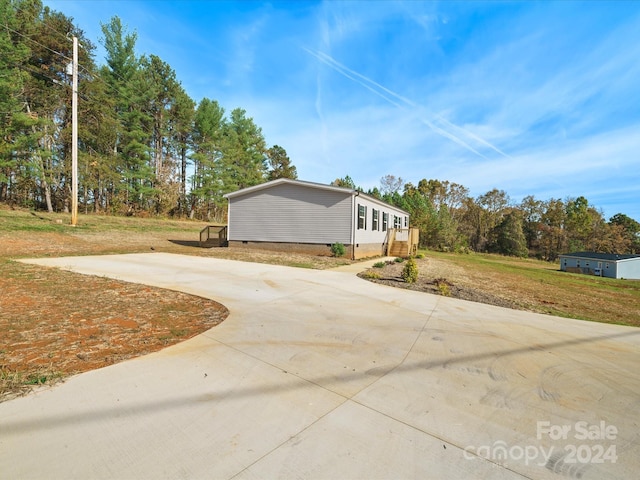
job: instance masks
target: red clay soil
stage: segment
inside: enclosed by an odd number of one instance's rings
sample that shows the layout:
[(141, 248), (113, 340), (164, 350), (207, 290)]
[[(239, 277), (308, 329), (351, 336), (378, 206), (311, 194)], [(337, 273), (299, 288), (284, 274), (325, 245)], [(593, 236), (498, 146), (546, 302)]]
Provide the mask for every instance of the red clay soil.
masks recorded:
[(0, 398), (24, 391), (28, 385), (45, 383), (74, 374), (106, 366), (130, 358), (150, 353), (193, 336), (219, 324), (228, 314), (228, 310), (217, 302), (178, 292), (122, 282), (100, 277), (84, 276), (58, 270), (5, 262), (0, 265), (0, 378)]

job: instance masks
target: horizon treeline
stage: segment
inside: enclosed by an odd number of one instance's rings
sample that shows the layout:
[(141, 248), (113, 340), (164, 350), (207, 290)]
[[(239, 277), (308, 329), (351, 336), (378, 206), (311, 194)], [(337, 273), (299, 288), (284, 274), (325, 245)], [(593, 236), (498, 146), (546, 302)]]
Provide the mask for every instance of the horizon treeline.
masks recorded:
[(227, 114), (217, 101), (205, 98), (197, 103), (188, 96), (170, 65), (157, 55), (136, 55), (136, 34), (125, 29), (117, 16), (102, 26), (102, 42), (106, 52), (105, 65), (97, 66), (94, 59), (95, 46), (69, 16), (42, 6), (41, 0), (0, 0), (0, 202), (24, 207), (55, 211), (69, 211), (71, 203), (72, 57), (72, 36), (77, 36), (80, 46), (78, 53), (78, 167), (79, 211), (114, 214), (186, 216), (214, 221), (222, 220), (226, 213), (225, 193), (280, 177), (296, 178), (297, 174), (284, 148), (276, 145), (269, 148), (260, 127), (239, 107)]
[(334, 180), (333, 185), (356, 189), (410, 212), (410, 226), (420, 230), (420, 247), (444, 251), (466, 252), (470, 251), (483, 252), (522, 257), (529, 256), (553, 262), (562, 253), (582, 251), (623, 254), (640, 254), (640, 223), (622, 213), (615, 214), (607, 222), (601, 210), (593, 205), (583, 196), (575, 198), (540, 200), (529, 194), (518, 203), (513, 202), (504, 190), (493, 189), (475, 198), (469, 195), (469, 189), (460, 184), (432, 179), (421, 179), (416, 186), (393, 175), (386, 175), (380, 179), (380, 188), (375, 187), (366, 191), (356, 185), (352, 178), (348, 176)]

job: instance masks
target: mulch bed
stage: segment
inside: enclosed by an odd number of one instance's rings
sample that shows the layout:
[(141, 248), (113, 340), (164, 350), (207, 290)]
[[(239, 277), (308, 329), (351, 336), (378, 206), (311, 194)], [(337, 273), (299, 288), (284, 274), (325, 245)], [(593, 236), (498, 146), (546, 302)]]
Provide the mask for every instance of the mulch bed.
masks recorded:
[(512, 300), (472, 287), (472, 280), (465, 276), (463, 272), (451, 269), (450, 265), (444, 265), (437, 261), (425, 259), (417, 259), (419, 274), (416, 283), (408, 283), (403, 280), (402, 273), (404, 262), (400, 263), (394, 261), (388, 262), (381, 268), (372, 268), (359, 274), (360, 277), (375, 283), (422, 292), (455, 298), (513, 309), (524, 309), (521, 305)]

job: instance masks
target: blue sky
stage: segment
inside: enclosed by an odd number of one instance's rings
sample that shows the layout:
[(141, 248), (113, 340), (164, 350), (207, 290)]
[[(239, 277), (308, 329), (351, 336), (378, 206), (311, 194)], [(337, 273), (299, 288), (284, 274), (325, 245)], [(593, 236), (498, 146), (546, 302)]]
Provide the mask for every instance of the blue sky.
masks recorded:
[[(474, 197), (496, 188), (505, 190), (516, 203), (529, 194), (541, 200), (585, 196), (592, 205), (602, 209), (607, 219), (619, 211), (640, 221), (640, 1), (598, 2), (435, 2), (403, 1), (250, 2), (145, 0), (44, 0), (45, 4), (70, 16), (97, 45), (101, 36), (100, 25), (116, 15), (138, 36), (137, 54), (156, 54), (173, 67), (186, 92), (197, 102), (206, 97), (218, 101), (228, 112), (239, 106), (261, 127), (268, 144), (283, 146), (298, 169), (299, 179), (327, 183), (349, 174), (364, 189), (379, 186), (381, 176), (392, 174), (415, 184), (422, 178), (446, 180), (467, 186)], [(98, 48), (96, 63), (104, 64), (103, 49)]]

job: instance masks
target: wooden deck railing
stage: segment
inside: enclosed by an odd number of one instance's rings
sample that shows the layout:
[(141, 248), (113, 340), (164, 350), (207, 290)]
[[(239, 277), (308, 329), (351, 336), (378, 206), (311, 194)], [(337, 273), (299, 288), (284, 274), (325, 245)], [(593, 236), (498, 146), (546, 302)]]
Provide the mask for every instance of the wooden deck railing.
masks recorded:
[(224, 247), (228, 245), (227, 238), (227, 225), (210, 225), (201, 230), (200, 235), (200, 246), (206, 248), (217, 247)]
[(387, 256), (406, 257), (411, 256), (416, 254), (419, 240), (419, 229), (414, 228), (402, 229), (392, 229), (394, 228), (388, 230), (387, 239)]

